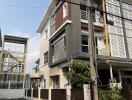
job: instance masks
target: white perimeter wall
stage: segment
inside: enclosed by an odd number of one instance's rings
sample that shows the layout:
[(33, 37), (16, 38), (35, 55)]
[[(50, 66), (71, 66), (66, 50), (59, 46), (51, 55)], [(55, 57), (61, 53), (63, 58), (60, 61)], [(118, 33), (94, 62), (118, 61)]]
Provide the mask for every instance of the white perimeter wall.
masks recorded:
[(24, 97), (25, 93), (25, 90), (23, 89), (0, 89), (0, 99), (8, 99), (15, 98), (13, 99), (18, 98), (24, 98), (25, 96)]

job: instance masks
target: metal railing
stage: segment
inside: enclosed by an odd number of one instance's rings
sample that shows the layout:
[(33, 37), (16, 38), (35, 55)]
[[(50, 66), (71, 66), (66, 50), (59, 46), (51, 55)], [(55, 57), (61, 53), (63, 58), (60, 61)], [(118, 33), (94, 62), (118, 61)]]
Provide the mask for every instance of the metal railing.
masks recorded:
[[(99, 23), (103, 23), (103, 16), (100, 15), (99, 12), (96, 12), (94, 16), (96, 16), (94, 18), (94, 22)], [(80, 10), (80, 15), (82, 20), (88, 20), (88, 12), (84, 10)]]
[(84, 10), (80, 10), (81, 15), (81, 19), (86, 20), (88, 20), (88, 12)]
[(24, 82), (0, 82), (0, 89), (23, 89), (24, 87)]

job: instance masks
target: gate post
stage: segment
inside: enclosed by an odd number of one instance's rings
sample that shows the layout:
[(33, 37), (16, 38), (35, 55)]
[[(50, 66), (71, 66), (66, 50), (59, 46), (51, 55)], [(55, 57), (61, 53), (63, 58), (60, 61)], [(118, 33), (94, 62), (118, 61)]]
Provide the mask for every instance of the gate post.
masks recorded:
[(8, 84), (8, 89), (12, 88), (10, 86), (10, 80)]
[(39, 87), (38, 90), (38, 100), (40, 100), (41, 91), (41, 87)]
[(66, 88), (66, 100), (71, 100), (71, 86), (68, 85)]
[(49, 100), (51, 100), (51, 87), (49, 88), (49, 92), (48, 96)]
[(84, 84), (83, 87), (84, 99), (85, 100), (91, 100), (91, 89), (90, 84)]
[(27, 96), (28, 88), (25, 88), (26, 92), (25, 97), (27, 100)]
[(33, 100), (33, 92), (34, 88), (31, 88), (31, 100)]

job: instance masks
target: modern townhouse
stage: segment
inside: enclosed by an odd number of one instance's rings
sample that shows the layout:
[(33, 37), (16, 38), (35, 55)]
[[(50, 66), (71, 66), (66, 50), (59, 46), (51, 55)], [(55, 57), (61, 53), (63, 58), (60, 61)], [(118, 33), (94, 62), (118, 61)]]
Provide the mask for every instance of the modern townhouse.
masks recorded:
[[(37, 31), (41, 36), (40, 55), (40, 59), (38, 68), (39, 70), (41, 87), (50, 88), (48, 87), (57, 88), (65, 88), (67, 81), (64, 75), (64, 71), (68, 69), (68, 64), (73, 60), (79, 59), (80, 60), (89, 60), (89, 47), (90, 49), (88, 38), (89, 36), (88, 21), (87, 0), (65, 0), (69, 2), (62, 2), (62, 0), (52, 0), (37, 29)], [(98, 72), (99, 78), (102, 83), (102, 85), (107, 86), (109, 82), (109, 79), (116, 78), (118, 83), (122, 83), (122, 86), (132, 84), (132, 2), (129, 0), (93, 0), (93, 5), (95, 9), (93, 11), (94, 28), (94, 32), (96, 39), (96, 50), (97, 54)]]

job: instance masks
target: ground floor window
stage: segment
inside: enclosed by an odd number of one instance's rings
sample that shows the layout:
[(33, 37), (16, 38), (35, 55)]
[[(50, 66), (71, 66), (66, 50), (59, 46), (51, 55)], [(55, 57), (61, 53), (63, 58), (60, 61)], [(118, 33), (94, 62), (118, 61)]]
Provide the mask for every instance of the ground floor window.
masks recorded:
[(46, 79), (44, 79), (44, 88), (46, 88)]
[(60, 79), (59, 75), (57, 76), (52, 76), (52, 84), (53, 88), (60, 88)]

